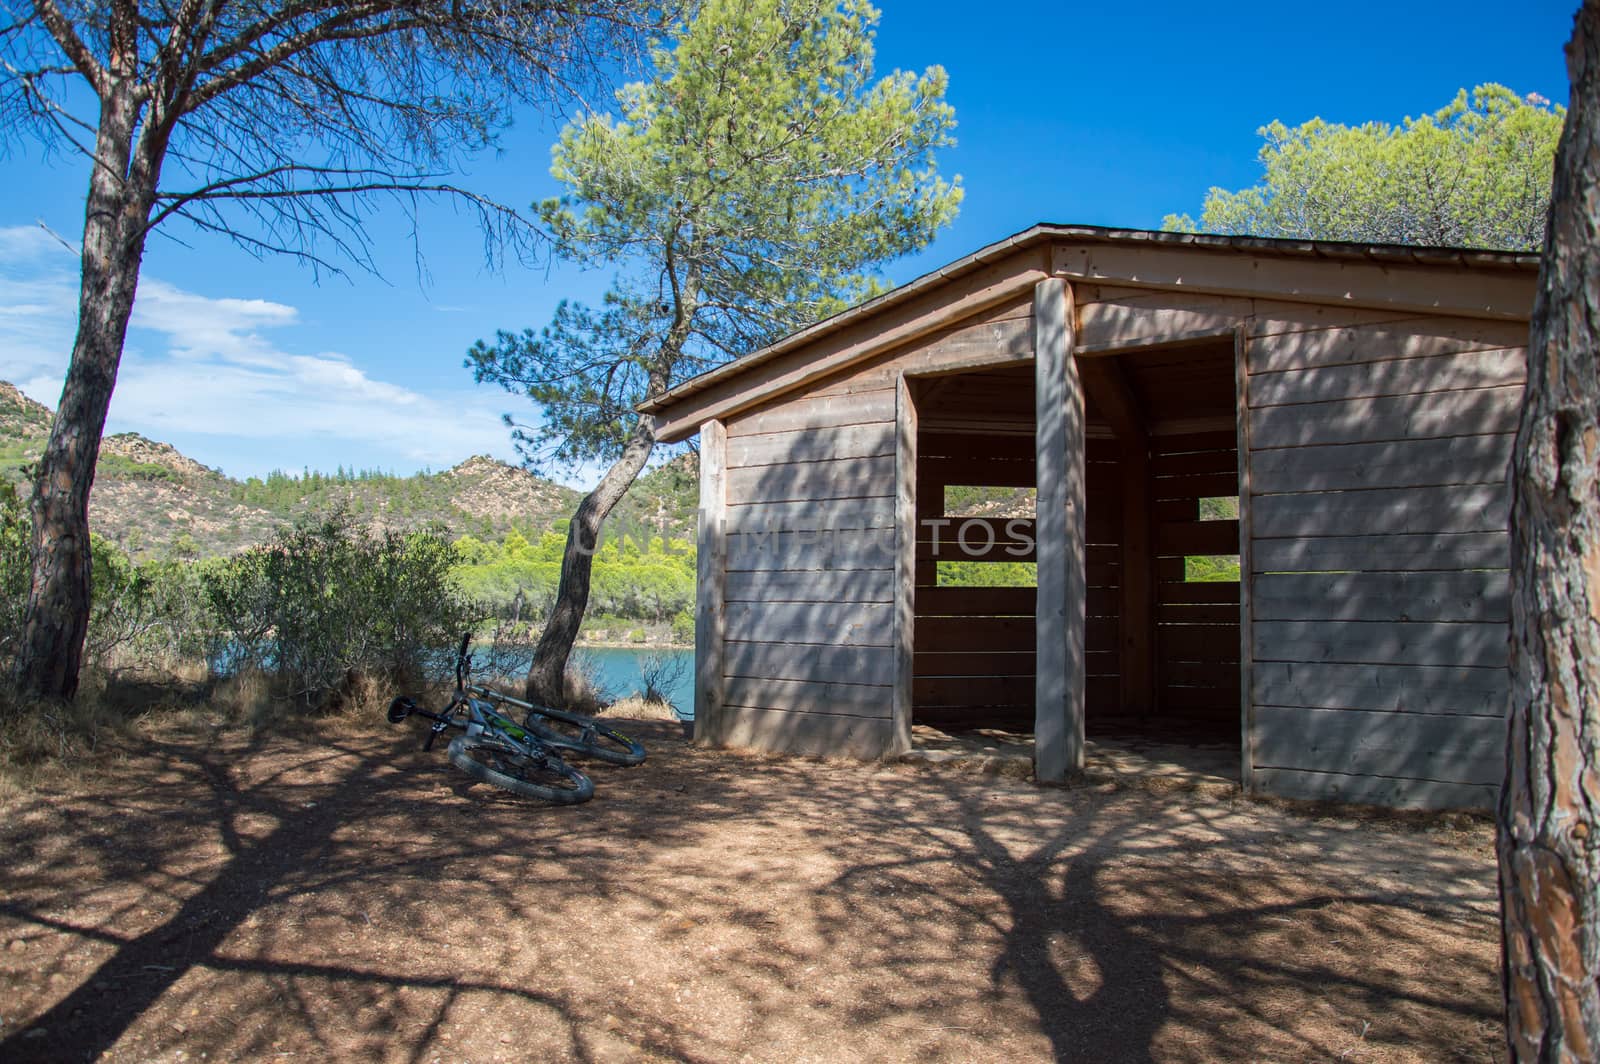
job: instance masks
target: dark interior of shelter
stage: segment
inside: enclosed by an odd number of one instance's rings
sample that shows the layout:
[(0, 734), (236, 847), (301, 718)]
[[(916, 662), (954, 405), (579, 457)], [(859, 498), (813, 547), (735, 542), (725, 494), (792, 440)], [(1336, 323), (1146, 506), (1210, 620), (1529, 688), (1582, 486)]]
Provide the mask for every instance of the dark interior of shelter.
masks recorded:
[[(1239, 742), (1240, 646), (1237, 513), (1238, 465), (1233, 341), (1228, 339), (1076, 359), (1085, 399), (1086, 731), (1090, 737), (1138, 736), (1169, 743)], [(919, 378), (911, 384), (918, 424), (913, 722), (951, 731), (981, 729), (1031, 733), (1034, 721), (1035, 647), (1034, 528), (1035, 372), (1031, 364)]]

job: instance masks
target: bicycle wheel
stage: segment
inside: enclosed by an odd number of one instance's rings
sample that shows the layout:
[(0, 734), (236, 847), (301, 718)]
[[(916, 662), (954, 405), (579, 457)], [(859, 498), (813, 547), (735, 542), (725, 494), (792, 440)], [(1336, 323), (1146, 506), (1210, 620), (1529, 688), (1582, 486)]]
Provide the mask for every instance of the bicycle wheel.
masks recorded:
[(548, 744), (617, 765), (630, 766), (641, 764), (646, 758), (646, 750), (642, 745), (616, 729), (586, 716), (541, 708), (530, 712), (524, 722), (526, 728)]
[(568, 765), (552, 753), (531, 756), (505, 742), (490, 737), (462, 735), (452, 739), (448, 749), (448, 757), (459, 769), (476, 778), (517, 794), (561, 804), (578, 804), (590, 799), (594, 792), (593, 782), (580, 771)]

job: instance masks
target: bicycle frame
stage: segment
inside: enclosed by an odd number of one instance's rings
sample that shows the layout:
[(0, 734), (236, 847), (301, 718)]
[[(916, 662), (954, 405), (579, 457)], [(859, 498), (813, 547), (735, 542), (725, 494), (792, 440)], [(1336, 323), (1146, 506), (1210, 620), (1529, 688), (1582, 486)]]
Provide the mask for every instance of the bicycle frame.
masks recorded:
[[(418, 706), (408, 698), (402, 716), (417, 715), (434, 722), (423, 745), (423, 750), (430, 750), (436, 739), (450, 728), (465, 730), (468, 734), (487, 733), (493, 737), (507, 742), (529, 757), (554, 756), (548, 745), (524, 727), (495, 711), (494, 705), (485, 698), (472, 696), (481, 692), (492, 695), (496, 693), (467, 682), (470, 671), (470, 659), (467, 652), (471, 634), (465, 634), (457, 655), (455, 695), (440, 714)], [(390, 721), (396, 721), (394, 703), (390, 711)]]

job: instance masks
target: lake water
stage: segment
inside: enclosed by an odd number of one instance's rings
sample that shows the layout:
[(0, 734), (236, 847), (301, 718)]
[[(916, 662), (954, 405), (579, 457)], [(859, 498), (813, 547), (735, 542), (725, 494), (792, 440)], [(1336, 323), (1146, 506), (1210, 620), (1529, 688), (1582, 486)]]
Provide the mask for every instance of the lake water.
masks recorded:
[(682, 719), (691, 719), (693, 715), (694, 692), (693, 651), (689, 649), (578, 648), (573, 655), (594, 663), (599, 684), (610, 698), (620, 698), (640, 692), (644, 686), (640, 669), (644, 659), (661, 656), (672, 662), (670, 669), (676, 674), (666, 686), (666, 694)]

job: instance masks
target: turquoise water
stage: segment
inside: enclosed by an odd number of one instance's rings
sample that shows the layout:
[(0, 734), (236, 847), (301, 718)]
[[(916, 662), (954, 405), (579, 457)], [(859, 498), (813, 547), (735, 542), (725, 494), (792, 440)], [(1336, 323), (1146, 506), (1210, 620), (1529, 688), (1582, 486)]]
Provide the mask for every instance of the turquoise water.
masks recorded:
[(594, 664), (599, 684), (610, 698), (619, 698), (640, 692), (644, 686), (639, 667), (645, 659), (658, 656), (666, 658), (673, 663), (670, 667), (676, 675), (667, 686), (666, 694), (682, 719), (692, 719), (694, 682), (693, 665), (694, 652), (689, 649), (580, 648), (574, 654)]

